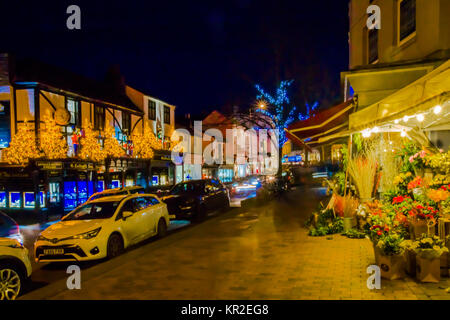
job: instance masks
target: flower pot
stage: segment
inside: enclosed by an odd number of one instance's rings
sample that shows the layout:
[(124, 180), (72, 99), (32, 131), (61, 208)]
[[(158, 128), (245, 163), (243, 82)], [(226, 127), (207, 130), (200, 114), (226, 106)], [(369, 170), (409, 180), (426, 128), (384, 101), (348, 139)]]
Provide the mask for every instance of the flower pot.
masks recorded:
[(440, 265), (441, 259), (440, 257), (431, 259), (427, 258), (423, 258), (419, 253), (416, 257), (416, 277), (420, 282), (424, 282), (437, 283), (440, 281)]
[(405, 251), (406, 273), (411, 276), (415, 276), (416, 274), (416, 253), (412, 250), (408, 249)]
[(410, 235), (412, 240), (418, 240), (421, 238), (422, 234), (428, 234), (428, 228), (427, 224), (425, 220), (414, 220), (410, 222)]
[(344, 216), (343, 221), (344, 232), (346, 232), (350, 230), (355, 226), (356, 226), (356, 221), (355, 217), (345, 217)]
[(388, 256), (380, 254), (379, 259), (379, 264), (382, 278), (390, 280), (403, 279), (405, 276), (405, 259), (403, 254), (394, 255)]

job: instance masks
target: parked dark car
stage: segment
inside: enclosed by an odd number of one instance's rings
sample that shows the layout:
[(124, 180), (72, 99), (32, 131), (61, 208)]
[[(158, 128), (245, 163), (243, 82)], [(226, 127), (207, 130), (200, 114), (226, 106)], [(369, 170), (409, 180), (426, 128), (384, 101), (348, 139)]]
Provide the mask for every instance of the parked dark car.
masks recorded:
[(176, 184), (166, 196), (161, 199), (167, 204), (168, 213), (178, 219), (201, 220), (205, 218), (208, 212), (214, 211), (218, 209), (227, 209), (230, 205), (228, 190), (224, 185), (217, 180), (213, 179), (206, 179), (202, 180), (193, 180)]
[(0, 238), (8, 238), (15, 239), (22, 243), (22, 237), (19, 230), (19, 226), (16, 222), (15, 220), (14, 220), (4, 213), (0, 211)]

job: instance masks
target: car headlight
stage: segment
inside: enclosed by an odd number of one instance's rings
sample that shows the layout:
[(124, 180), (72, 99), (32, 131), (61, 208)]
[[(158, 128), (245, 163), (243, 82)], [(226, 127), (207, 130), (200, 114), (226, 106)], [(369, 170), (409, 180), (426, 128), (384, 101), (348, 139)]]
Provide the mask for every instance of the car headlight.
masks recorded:
[(101, 227), (94, 230), (84, 233), (71, 237), (74, 239), (91, 239), (97, 236), (101, 229)]

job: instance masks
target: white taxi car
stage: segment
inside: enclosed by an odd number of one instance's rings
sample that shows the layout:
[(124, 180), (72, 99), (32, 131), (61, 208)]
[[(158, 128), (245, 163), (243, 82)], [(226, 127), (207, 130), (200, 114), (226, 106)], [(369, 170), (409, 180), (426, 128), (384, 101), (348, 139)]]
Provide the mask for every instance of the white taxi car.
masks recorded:
[(35, 244), (35, 258), (37, 262), (70, 261), (80, 261), (100, 259), (106, 257), (111, 258), (120, 254), (128, 247), (153, 236), (163, 237), (166, 233), (169, 222), (167, 207), (156, 195), (142, 194), (133, 194), (105, 197), (86, 202), (72, 211), (59, 222), (52, 225), (40, 234)]
[(31, 264), (28, 255), (28, 250), (18, 241), (14, 239), (4, 238), (0, 238), (0, 300), (13, 300), (17, 298), (23, 289), (26, 283), (31, 276), (32, 270)]

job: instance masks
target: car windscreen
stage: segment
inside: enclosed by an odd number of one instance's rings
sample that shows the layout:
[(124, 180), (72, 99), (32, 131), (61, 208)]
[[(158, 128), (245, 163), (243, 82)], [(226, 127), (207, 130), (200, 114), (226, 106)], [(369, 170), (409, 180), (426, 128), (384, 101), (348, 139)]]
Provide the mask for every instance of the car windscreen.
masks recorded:
[(111, 218), (114, 214), (120, 202), (121, 201), (107, 201), (103, 202), (88, 203), (76, 209), (63, 219), (63, 221), (78, 220), (104, 219)]
[(187, 193), (198, 193), (204, 190), (204, 186), (203, 182), (199, 181), (197, 182), (181, 183), (174, 186), (169, 194), (176, 195)]

